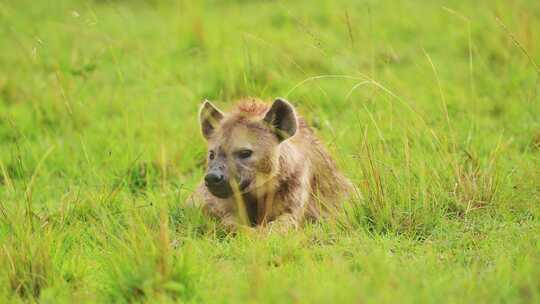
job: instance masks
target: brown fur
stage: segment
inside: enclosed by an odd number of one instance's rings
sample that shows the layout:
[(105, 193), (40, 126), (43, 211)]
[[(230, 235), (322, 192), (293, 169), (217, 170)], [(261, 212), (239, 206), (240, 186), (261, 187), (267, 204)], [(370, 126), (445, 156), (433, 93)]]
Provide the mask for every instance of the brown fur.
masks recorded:
[[(298, 227), (306, 219), (318, 219), (325, 214), (339, 207), (351, 187), (351, 183), (338, 171), (334, 162), (306, 122), (293, 111), (296, 121), (297, 127), (293, 136), (281, 141), (275, 130), (263, 121), (270, 107), (259, 100), (251, 99), (239, 102), (229, 114), (223, 114), (221, 119), (215, 122), (215, 127), (206, 133), (210, 149), (220, 149), (224, 151), (224, 155), (234, 150), (235, 145), (250, 144), (254, 147), (254, 160), (246, 166), (239, 165), (242, 172), (234, 172), (242, 178), (252, 177), (255, 181), (241, 193), (237, 190), (232, 197), (221, 199), (211, 194), (202, 182), (196, 194), (200, 196), (203, 209), (207, 213), (220, 219), (227, 227), (234, 228), (240, 223), (252, 226), (269, 226), (273, 229), (285, 230)], [(203, 123), (203, 135), (207, 126)]]

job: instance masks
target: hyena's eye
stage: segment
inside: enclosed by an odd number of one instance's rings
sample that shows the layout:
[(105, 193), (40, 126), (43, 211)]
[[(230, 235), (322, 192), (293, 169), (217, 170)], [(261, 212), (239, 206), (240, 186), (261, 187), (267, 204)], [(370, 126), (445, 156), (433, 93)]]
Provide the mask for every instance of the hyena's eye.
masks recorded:
[(214, 151), (210, 150), (212, 151), (209, 151), (208, 157), (211, 161), (212, 160), (215, 158), (215, 154)]
[(237, 152), (237, 156), (241, 159), (246, 159), (250, 157), (253, 153), (253, 151), (248, 149), (244, 149)]

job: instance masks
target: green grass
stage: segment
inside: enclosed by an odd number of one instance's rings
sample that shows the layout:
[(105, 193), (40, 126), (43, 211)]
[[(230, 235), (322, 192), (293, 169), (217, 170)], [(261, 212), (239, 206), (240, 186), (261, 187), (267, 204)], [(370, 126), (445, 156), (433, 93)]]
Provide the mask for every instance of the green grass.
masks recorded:
[[(227, 1), (18, 1), (0, 1), (0, 302), (223, 302), (408, 303), (429, 302), (540, 303), (540, 40), (540, 1), (507, 1)], [(224, 108), (242, 96), (258, 96), (268, 100), (279, 95), (293, 102), (322, 138), (346, 175), (356, 184), (363, 198), (346, 203), (340, 217), (285, 235), (246, 234), (228, 235), (200, 213), (183, 208), (185, 200), (202, 176), (205, 144), (199, 133), (197, 110), (201, 100), (208, 97)]]

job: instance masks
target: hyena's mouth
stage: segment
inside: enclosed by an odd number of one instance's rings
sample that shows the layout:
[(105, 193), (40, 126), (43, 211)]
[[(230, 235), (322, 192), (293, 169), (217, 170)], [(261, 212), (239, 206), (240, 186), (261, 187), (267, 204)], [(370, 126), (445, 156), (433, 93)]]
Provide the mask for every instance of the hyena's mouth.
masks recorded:
[[(227, 182), (212, 186), (206, 185), (206, 186), (208, 190), (209, 190), (211, 194), (219, 198), (225, 199), (230, 197), (232, 196), (234, 191), (232, 186), (228, 183)], [(238, 183), (238, 188), (240, 192), (240, 193), (244, 193), (244, 191), (248, 188), (251, 183), (251, 180), (243, 180)]]
[(251, 184), (251, 180), (244, 180), (240, 182), (239, 186), (239, 190), (242, 192)]
[(209, 190), (211, 194), (219, 198), (225, 199), (230, 197), (231, 196), (233, 192), (231, 186), (227, 183), (222, 183), (222, 184), (215, 186), (206, 186), (208, 190)]

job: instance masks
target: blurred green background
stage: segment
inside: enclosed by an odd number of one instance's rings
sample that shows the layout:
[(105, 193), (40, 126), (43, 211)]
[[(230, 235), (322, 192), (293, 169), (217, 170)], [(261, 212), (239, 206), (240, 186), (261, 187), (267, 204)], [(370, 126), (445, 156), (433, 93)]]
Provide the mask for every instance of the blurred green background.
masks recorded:
[[(540, 302), (540, 96), (540, 2), (536, 1), (158, 1), (20, 1), (0, 1), (0, 298), (5, 302), (269, 302), (410, 302)], [(227, 110), (236, 99), (252, 95), (269, 101), (278, 96), (288, 98), (316, 131), (363, 196), (345, 203), (342, 216), (286, 235), (227, 235), (215, 222), (182, 205), (203, 174), (206, 148), (199, 131), (196, 110), (205, 97)]]

